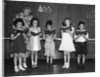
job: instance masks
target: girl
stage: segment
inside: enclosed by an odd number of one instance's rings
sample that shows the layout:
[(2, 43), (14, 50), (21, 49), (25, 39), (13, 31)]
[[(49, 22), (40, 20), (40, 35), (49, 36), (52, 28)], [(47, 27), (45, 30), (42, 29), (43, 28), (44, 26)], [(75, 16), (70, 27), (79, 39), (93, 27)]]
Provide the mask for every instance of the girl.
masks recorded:
[[(13, 41), (13, 52), (12, 52), (14, 59), (14, 70), (15, 72), (19, 72), (19, 70), (23, 70), (24, 72), (25, 68), (23, 67), (23, 63), (24, 64), (22, 60), (23, 60), (23, 55), (24, 57), (26, 52), (25, 41), (25, 34), (23, 29), (22, 28), (24, 25), (24, 23), (22, 19), (19, 18), (15, 20), (14, 23), (15, 26), (17, 30), (13, 30), (15, 31), (11, 34), (11, 38)], [(19, 63), (18, 64), (18, 62), (19, 62)]]
[(39, 19), (35, 17), (33, 19), (32, 17), (31, 23), (31, 27), (29, 29), (30, 43), (30, 49), (32, 53), (31, 56), (31, 61), (33, 69), (35, 67), (37, 67), (38, 54), (38, 50), (39, 52), (41, 48), (40, 41), (41, 30), (39, 26)]
[(61, 28), (61, 32), (62, 38), (61, 43), (59, 49), (60, 51), (64, 51), (64, 63), (63, 68), (69, 68), (70, 66), (70, 53), (75, 51), (75, 49), (73, 41), (73, 37), (74, 29), (71, 25), (71, 19), (69, 18), (65, 18), (63, 23), (63, 27)]
[(45, 46), (44, 44), (45, 50), (45, 54), (44, 54), (46, 57), (47, 64), (49, 65), (49, 60), (51, 65), (53, 62), (53, 60), (55, 56), (55, 44), (54, 39), (56, 38), (55, 31), (56, 30), (52, 29), (52, 21), (50, 20), (49, 19), (46, 23), (46, 30), (44, 32)]
[(85, 22), (81, 21), (80, 21), (78, 25), (78, 29), (76, 31), (75, 36), (76, 48), (76, 52), (77, 60), (78, 68), (80, 68), (81, 64), (80, 66), (81, 62), (81, 57), (82, 59), (82, 68), (84, 68), (84, 66), (83, 66), (85, 62), (85, 58), (87, 53), (87, 43), (89, 36), (88, 32), (85, 30)]

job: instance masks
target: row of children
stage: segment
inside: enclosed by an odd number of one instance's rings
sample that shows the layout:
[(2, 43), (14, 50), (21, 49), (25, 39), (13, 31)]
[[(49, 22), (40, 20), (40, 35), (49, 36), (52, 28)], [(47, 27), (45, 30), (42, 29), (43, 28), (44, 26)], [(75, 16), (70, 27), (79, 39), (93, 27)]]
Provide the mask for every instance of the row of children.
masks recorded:
[[(34, 16), (30, 15), (30, 11), (29, 9), (25, 9), (24, 12), (17, 15), (15, 20), (14, 21), (13, 27), (13, 31), (11, 35), (11, 39), (13, 42), (13, 46), (12, 44), (13, 51), (11, 52), (11, 56), (13, 56), (14, 60), (14, 71), (16, 72), (20, 72), (18, 71), (22, 70), (24, 71), (27, 66), (26, 61), (29, 54), (28, 55), (28, 51), (31, 51), (31, 63), (33, 68), (36, 68), (38, 63), (38, 51), (42, 50), (41, 49), (40, 36), (43, 35), (43, 39), (45, 40), (45, 46), (44, 44), (45, 49), (45, 53), (44, 54), (46, 57), (47, 64), (52, 64), (53, 62), (53, 60), (56, 54), (55, 53), (55, 44), (54, 40), (56, 40), (57, 39), (56, 34), (56, 32), (52, 27), (53, 22), (50, 20), (49, 19), (46, 23), (46, 31), (45, 29), (42, 33), (40, 28), (39, 19), (36, 17), (32, 17)], [(77, 59), (78, 66), (80, 66), (81, 62), (80, 62), (82, 57), (82, 66), (85, 62), (85, 57), (87, 54), (87, 42), (89, 34), (88, 33), (85, 28), (85, 22), (81, 21), (79, 22), (77, 30), (75, 31), (71, 24), (71, 19), (69, 18), (65, 18), (63, 24), (63, 25), (60, 30), (62, 39), (61, 38), (61, 43), (58, 50), (64, 52), (64, 64), (63, 68), (69, 68), (70, 66), (70, 53), (76, 51)], [(75, 41), (75, 45), (74, 43)]]

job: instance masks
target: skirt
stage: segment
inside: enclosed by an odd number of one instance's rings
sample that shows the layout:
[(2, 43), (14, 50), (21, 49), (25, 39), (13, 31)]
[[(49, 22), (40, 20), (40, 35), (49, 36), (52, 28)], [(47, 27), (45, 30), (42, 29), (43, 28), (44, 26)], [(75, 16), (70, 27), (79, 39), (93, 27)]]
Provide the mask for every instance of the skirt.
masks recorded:
[(53, 41), (46, 41), (44, 46), (45, 48), (45, 54), (44, 55), (46, 56), (55, 58), (55, 42)]
[(87, 42), (82, 43), (80, 42), (76, 42), (76, 56), (79, 55), (83, 55), (81, 54), (87, 55)]
[(69, 33), (62, 33), (62, 38), (61, 43), (59, 49), (61, 51), (71, 52), (75, 52), (75, 48), (74, 43), (72, 37)]
[(41, 50), (40, 40), (39, 36), (31, 36), (30, 39), (30, 48), (29, 46), (30, 49), (29, 50), (37, 52)]
[(21, 34), (18, 38), (13, 41), (12, 49), (13, 49), (12, 53), (26, 53), (26, 49), (25, 40), (23, 36)]

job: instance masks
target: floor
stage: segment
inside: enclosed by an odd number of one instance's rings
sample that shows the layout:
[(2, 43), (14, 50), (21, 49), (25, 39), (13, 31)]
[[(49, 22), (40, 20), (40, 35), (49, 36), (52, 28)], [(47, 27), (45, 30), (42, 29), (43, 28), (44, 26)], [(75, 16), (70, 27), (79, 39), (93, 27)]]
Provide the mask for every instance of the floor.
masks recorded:
[(95, 72), (95, 63), (94, 59), (90, 59), (86, 60), (85, 69), (77, 69), (76, 60), (74, 59), (75, 60), (71, 60), (71, 65), (69, 69), (64, 69), (62, 68), (63, 62), (63, 60), (55, 60), (52, 66), (50, 67), (48, 67), (45, 60), (39, 60), (38, 63), (38, 68), (31, 68), (31, 66), (30, 59), (27, 60), (27, 63), (28, 67), (25, 71), (21, 71), (17, 73), (14, 72), (13, 67), (13, 60), (11, 59), (9, 60), (5, 60), (4, 63), (5, 61), (4, 66), (4, 75), (7, 76), (18, 76), (33, 75), (37, 75), (52, 74), (58, 74), (71, 73), (75, 73), (90, 72)]

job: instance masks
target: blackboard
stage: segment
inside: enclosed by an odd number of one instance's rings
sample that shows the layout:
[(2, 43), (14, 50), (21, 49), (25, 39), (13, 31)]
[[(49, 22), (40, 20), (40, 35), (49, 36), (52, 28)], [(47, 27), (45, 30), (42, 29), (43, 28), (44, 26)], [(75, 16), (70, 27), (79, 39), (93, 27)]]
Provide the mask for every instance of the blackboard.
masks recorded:
[[(26, 7), (30, 7), (32, 11), (32, 15), (39, 18), (40, 20), (40, 27), (42, 28), (42, 32), (45, 28), (45, 24), (47, 20), (52, 20), (53, 22), (53, 26), (56, 30), (58, 38), (59, 38), (59, 30), (62, 25), (62, 21), (63, 21), (65, 17), (70, 17), (72, 20), (72, 27), (73, 25), (76, 29), (77, 28), (77, 24), (82, 20), (85, 21), (86, 25), (86, 29), (87, 29), (89, 33), (89, 37), (92, 39), (96, 38), (95, 37), (95, 5), (87, 5), (71, 4), (65, 4), (51, 3), (35, 2), (23, 2), (13, 1), (15, 2), (11, 1), (5, 1), (4, 18), (4, 37), (9, 37), (11, 29), (12, 23), (13, 18), (14, 20), (15, 15), (22, 11), (22, 9)], [(50, 6), (52, 8), (52, 12), (48, 13), (41, 13), (37, 11), (39, 6), (40, 5)]]

